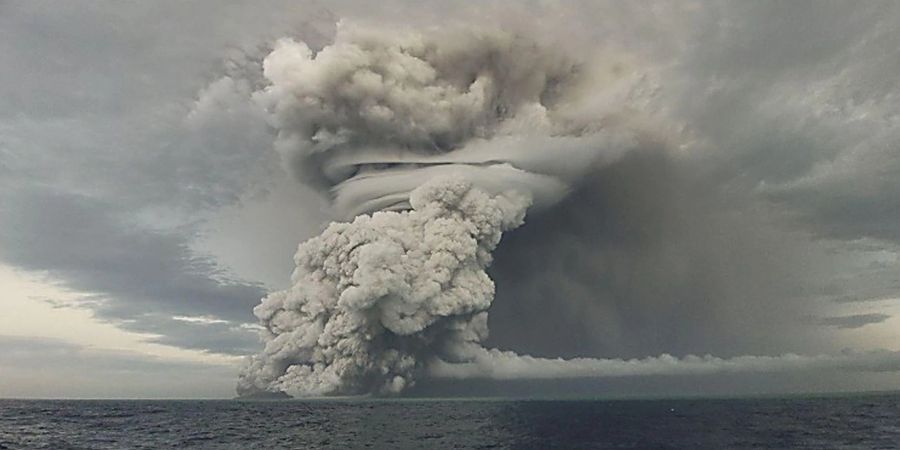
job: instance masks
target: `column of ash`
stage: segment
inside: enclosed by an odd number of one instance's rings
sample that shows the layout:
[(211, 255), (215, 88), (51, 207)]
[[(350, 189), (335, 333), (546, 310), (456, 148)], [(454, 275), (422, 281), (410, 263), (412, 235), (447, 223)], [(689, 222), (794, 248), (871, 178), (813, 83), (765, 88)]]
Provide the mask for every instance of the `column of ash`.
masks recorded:
[(640, 142), (631, 113), (621, 106), (639, 97), (647, 78), (612, 58), (591, 64), (579, 63), (560, 50), (514, 34), (462, 28), (442, 31), (380, 31), (342, 22), (332, 44), (315, 51), (302, 42), (280, 40), (262, 65), (269, 85), (254, 94), (278, 134), (275, 145), (289, 168), (302, 182), (315, 186), (332, 198), (334, 207), (349, 221), (332, 223), (322, 234), (298, 246), (291, 288), (268, 295), (254, 311), (264, 329), (265, 350), (251, 358), (241, 374), (238, 390), (241, 395), (275, 392), (298, 396), (397, 393), (413, 384), (431, 363), (465, 363), (473, 358), (487, 334), (487, 313), (494, 295), (494, 284), (485, 272), (502, 232), (521, 225), (527, 209), (530, 214), (563, 199), (584, 174), (616, 160)]

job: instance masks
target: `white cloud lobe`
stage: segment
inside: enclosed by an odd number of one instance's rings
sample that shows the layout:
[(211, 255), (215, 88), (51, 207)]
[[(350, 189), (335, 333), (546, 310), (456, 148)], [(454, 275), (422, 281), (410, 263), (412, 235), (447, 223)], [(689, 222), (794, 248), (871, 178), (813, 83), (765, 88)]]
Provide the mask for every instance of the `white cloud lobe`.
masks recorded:
[(254, 357), (242, 375), (238, 392), (279, 391), (295, 396), (397, 392), (412, 384), (429, 357), (449, 352), (465, 343), (478, 342), (486, 337), (487, 311), (494, 296), (494, 285), (485, 272), (503, 230), (520, 225), (529, 200), (516, 193), (492, 198), (459, 179), (445, 179), (424, 185), (411, 194), (412, 211), (376, 213), (357, 217), (352, 223), (333, 223), (323, 234), (300, 245), (295, 260), (297, 264), (291, 289), (270, 294), (253, 310), (265, 328), (266, 350)]
[(570, 58), (562, 51), (514, 34), (478, 29), (385, 32), (341, 21), (333, 43), (314, 53), (306, 43), (281, 39), (262, 64), (269, 85), (254, 96), (269, 113), (269, 123), (279, 132), (275, 145), (289, 167), (301, 181), (331, 193), (336, 210), (348, 218), (373, 211), (407, 209), (409, 193), (430, 178), (450, 174), (461, 175), (491, 195), (514, 189), (530, 195), (538, 208), (557, 202), (587, 171), (615, 160), (642, 138), (630, 125), (632, 118), (626, 104), (643, 80), (639, 73), (624, 69), (613, 54), (605, 62), (588, 65)]

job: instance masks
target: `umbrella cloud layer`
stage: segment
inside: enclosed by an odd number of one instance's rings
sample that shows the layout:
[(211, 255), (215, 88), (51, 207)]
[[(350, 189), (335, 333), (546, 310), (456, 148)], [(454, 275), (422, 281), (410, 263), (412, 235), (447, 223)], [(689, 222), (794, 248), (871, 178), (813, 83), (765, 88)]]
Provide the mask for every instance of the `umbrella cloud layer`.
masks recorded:
[(300, 180), (331, 193), (335, 209), (347, 218), (380, 210), (409, 209), (409, 193), (426, 180), (446, 174), (461, 176), (492, 195), (513, 189), (530, 196), (537, 208), (559, 201), (587, 171), (618, 159), (625, 151), (637, 145), (641, 137), (629, 123), (634, 121), (627, 102), (639, 93), (645, 79), (625, 65), (623, 58), (610, 55), (602, 62), (589, 65), (568, 57), (562, 49), (547, 47), (517, 35), (478, 29), (460, 29), (438, 32), (386, 32), (340, 22), (333, 43), (314, 53), (306, 43), (289, 39), (279, 40), (262, 65), (268, 85), (255, 99), (269, 111), (269, 123), (278, 130), (276, 147)]

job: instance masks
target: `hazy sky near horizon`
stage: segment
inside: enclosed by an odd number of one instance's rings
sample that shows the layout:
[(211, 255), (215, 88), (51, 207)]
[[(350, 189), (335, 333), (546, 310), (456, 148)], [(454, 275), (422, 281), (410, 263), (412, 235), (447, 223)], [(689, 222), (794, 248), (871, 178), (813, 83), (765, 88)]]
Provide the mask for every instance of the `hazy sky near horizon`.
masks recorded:
[[(337, 20), (360, 20), (386, 27), (429, 27), (460, 23), (503, 28), (562, 46), (584, 61), (614, 52), (648, 81), (647, 121), (666, 132), (665, 144), (633, 155), (591, 177), (577, 194), (504, 238), (492, 269), (498, 295), (491, 312), (491, 345), (537, 356), (636, 357), (714, 353), (719, 356), (839, 353), (842, 349), (900, 351), (900, 92), (896, 75), (900, 66), (900, 5), (892, 2), (551, 2), (368, 2), (52, 1), (0, 1), (0, 324), (0, 397), (230, 397), (241, 358), (259, 349), (251, 309), (268, 290), (286, 288), (297, 243), (319, 232), (334, 215), (323, 198), (287, 175), (272, 147), (273, 134), (249, 95), (263, 85), (259, 64), (278, 38), (289, 36), (319, 48), (331, 41)], [(689, 378), (583, 384), (586, 393), (685, 393), (900, 388), (900, 373), (890, 372), (860, 376), (837, 373), (703, 379), (707, 390)], [(426, 392), (466, 393), (465, 383), (458, 382)]]

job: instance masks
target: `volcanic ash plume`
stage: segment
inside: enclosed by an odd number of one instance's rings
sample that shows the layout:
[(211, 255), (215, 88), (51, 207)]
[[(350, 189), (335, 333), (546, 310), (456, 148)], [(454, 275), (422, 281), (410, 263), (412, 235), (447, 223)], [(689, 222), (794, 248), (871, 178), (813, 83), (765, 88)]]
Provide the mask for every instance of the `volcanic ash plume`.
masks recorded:
[(494, 285), (485, 272), (502, 232), (520, 225), (527, 209), (550, 205), (565, 196), (585, 173), (615, 160), (640, 141), (624, 105), (637, 96), (642, 78), (611, 59), (609, 67), (589, 67), (526, 39), (504, 33), (469, 30), (424, 33), (376, 31), (341, 23), (333, 44), (315, 52), (302, 42), (282, 39), (262, 64), (269, 85), (253, 97), (269, 112), (270, 124), (279, 132), (275, 145), (296, 177), (331, 196), (335, 210), (353, 222), (331, 224), (323, 234), (299, 245), (291, 289), (269, 295), (253, 310), (264, 328), (265, 351), (254, 357), (240, 376), (240, 393), (283, 392), (296, 396), (397, 392), (412, 384), (431, 361), (464, 362), (486, 336), (487, 312), (494, 295)]
[(241, 380), (240, 392), (281, 391), (296, 396), (374, 392), (395, 393), (410, 385), (432, 356), (452, 357), (453, 350), (486, 338), (487, 311), (494, 296), (494, 285), (485, 272), (502, 231), (520, 225), (530, 201), (516, 192), (490, 197), (462, 179), (437, 180), (414, 190), (410, 197), (411, 211), (383, 212), (358, 217), (351, 223), (334, 223), (321, 235), (301, 244), (295, 257), (297, 267), (292, 276), (293, 288), (269, 295), (254, 311), (265, 327), (267, 343), (263, 353), (254, 358)]
[[(254, 95), (278, 133), (275, 146), (297, 178), (330, 196), (335, 210), (352, 222), (331, 224), (322, 234), (298, 246), (291, 288), (269, 295), (253, 310), (263, 326), (264, 351), (250, 359), (239, 380), (238, 393), (282, 392), (295, 396), (399, 392), (415, 383), (417, 377), (506, 379), (705, 374), (727, 372), (770, 372), (832, 368), (853, 371), (898, 370), (900, 352), (882, 352), (811, 356), (672, 357), (667, 355), (636, 360), (600, 359), (545, 359), (482, 347), (495, 286), (485, 271), (503, 232), (520, 225), (524, 217), (565, 197), (585, 175), (619, 159), (625, 152), (656, 140), (636, 111), (651, 111), (655, 89), (647, 76), (614, 55), (590, 55), (591, 64), (576, 62), (563, 52), (508, 33), (467, 29), (437, 32), (376, 31), (341, 22), (332, 44), (315, 51), (303, 42), (280, 40), (262, 65), (268, 85)], [(668, 129), (656, 118), (654, 130)]]

